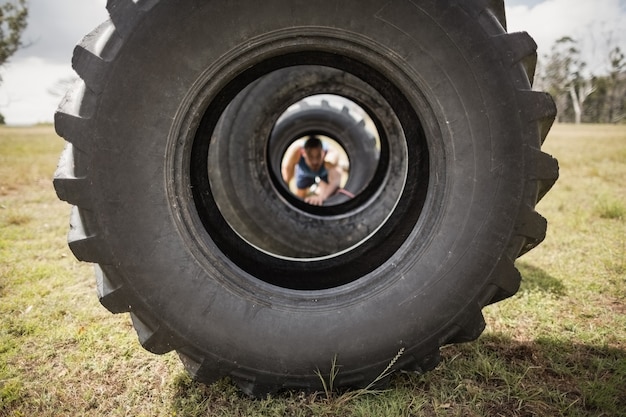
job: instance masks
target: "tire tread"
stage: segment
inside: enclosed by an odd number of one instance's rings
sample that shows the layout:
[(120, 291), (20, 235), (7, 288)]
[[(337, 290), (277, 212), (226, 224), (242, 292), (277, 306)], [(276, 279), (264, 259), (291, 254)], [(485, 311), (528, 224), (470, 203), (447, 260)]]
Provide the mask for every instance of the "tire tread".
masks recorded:
[(99, 264), (95, 268), (96, 274), (97, 292), (100, 303), (112, 313), (116, 314), (121, 313), (125, 313), (130, 311), (130, 305), (121, 285), (113, 282), (109, 279), (108, 275)]
[(104, 259), (99, 249), (103, 243), (98, 235), (87, 233), (83, 220), (83, 214), (77, 206), (73, 206), (70, 218), (70, 230), (68, 236), (68, 243), (70, 248), (77, 259), (81, 261), (95, 263), (108, 263), (106, 259)]
[(184, 346), (174, 337), (173, 333), (162, 324), (160, 324), (153, 318), (144, 313), (137, 313), (144, 309), (134, 308), (131, 305), (130, 313), (131, 319), (138, 336), (139, 341), (143, 348), (155, 354), (163, 354), (175, 350), (181, 349)]
[(505, 11), (504, 0), (487, 0), (487, 9), (498, 21), (504, 30), (507, 30), (506, 15)]

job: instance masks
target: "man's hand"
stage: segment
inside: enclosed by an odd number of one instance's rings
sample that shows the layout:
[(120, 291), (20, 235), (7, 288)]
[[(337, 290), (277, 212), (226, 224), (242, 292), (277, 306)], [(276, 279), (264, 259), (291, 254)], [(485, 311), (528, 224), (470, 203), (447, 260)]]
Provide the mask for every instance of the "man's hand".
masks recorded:
[(304, 201), (309, 204), (317, 206), (319, 206), (323, 205), (324, 199), (322, 196), (316, 195), (311, 195), (313, 196), (306, 197)]

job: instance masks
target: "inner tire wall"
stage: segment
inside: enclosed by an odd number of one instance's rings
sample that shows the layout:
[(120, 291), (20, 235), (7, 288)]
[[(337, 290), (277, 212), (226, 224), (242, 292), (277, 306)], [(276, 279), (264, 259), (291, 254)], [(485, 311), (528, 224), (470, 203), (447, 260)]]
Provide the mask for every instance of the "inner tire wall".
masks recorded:
[[(278, 120), (289, 106), (310, 95), (332, 92), (360, 101), (365, 107), (381, 109), (377, 113), (385, 117), (385, 122), (380, 124), (384, 132), (385, 156), (390, 155), (389, 148), (393, 150), (392, 164), (399, 168), (406, 165), (406, 156), (400, 149), (404, 138), (400, 132), (399, 123), (382, 97), (366, 84), (345, 72), (330, 68), (310, 66), (288, 68), (272, 72), (242, 91), (226, 109), (212, 135), (208, 156), (208, 175), (213, 197), (221, 213), (232, 228), (248, 242), (269, 252), (296, 258), (332, 255), (357, 244), (383, 223), (388, 213), (384, 208), (399, 198), (402, 176), (390, 177), (389, 159), (380, 163), (374, 137), (350, 115), (341, 110), (323, 106), (313, 106), (295, 111)], [(343, 206), (335, 206), (343, 196), (331, 197), (331, 207), (318, 208), (307, 204), (291, 195), (282, 182), (280, 168), (282, 157), (291, 141), (299, 136), (312, 133), (329, 134), (337, 139), (353, 159), (351, 174), (345, 188), (359, 195), (355, 201), (345, 201)], [(379, 179), (371, 183), (376, 173)], [(361, 192), (369, 184), (369, 191)], [(202, 140), (202, 130), (197, 140)]]
[[(288, 248), (297, 251), (294, 256), (275, 256), (250, 245), (236, 233), (227, 224), (217, 204), (214, 193), (222, 193), (222, 187), (209, 185), (220, 184), (225, 171), (211, 157), (216, 141), (205, 140), (219, 123), (214, 118), (214, 114), (221, 114), (221, 108), (208, 108), (193, 141), (192, 149), (177, 148), (176, 152), (191, 152), (191, 176), (189, 185), (182, 184), (182, 190), (193, 189), (196, 209), (204, 229), (211, 231), (211, 238), (223, 253), (245, 271), (271, 284), (293, 289), (323, 289), (348, 283), (360, 278), (383, 264), (402, 242), (407, 233), (417, 221), (425, 197), (428, 180), (428, 154), (418, 120), (398, 90), (389, 85), (388, 99), (405, 110), (405, 124), (410, 123), (411, 129), (403, 131), (399, 120), (384, 99), (377, 95), (371, 107), (378, 111), (375, 120), (382, 144), (381, 161), (388, 161), (377, 168), (381, 173), (370, 186), (374, 191), (365, 193), (342, 207), (324, 206), (317, 208), (304, 203), (288, 205), (278, 198), (271, 183), (264, 178), (266, 153), (264, 144), (244, 145), (248, 151), (243, 161), (249, 161), (254, 169), (230, 170), (236, 174), (247, 173), (237, 179), (236, 184), (247, 187), (247, 192), (240, 193), (239, 201), (246, 201), (246, 197), (258, 192), (263, 201), (260, 205), (258, 200), (244, 210), (265, 219), (275, 218), (279, 221), (264, 239), (271, 240), (275, 235), (296, 232), (295, 237), (302, 235), (299, 245)], [(321, 52), (299, 52), (265, 61), (263, 67), (272, 69), (287, 62), (305, 63), (330, 60), (345, 71), (349, 68), (359, 76), (346, 78), (344, 83), (328, 83), (342, 90), (345, 97), (352, 99), (364, 108), (370, 108), (367, 95), (361, 101), (348, 81), (357, 80), (359, 88), (365, 84), (357, 78), (366, 79), (380, 88), (388, 82), (381, 74), (350, 59)], [(265, 115), (258, 120), (248, 120), (260, 140), (269, 136), (276, 120), (285, 107), (284, 98), (278, 94), (280, 111), (276, 111), (273, 117)], [(196, 228), (193, 211), (185, 215), (192, 229)], [(319, 81), (309, 85), (313, 92), (321, 92)], [(302, 253), (308, 240), (311, 244), (312, 253)], [(236, 85), (249, 74), (245, 73), (231, 83)], [(184, 172), (186, 161), (173, 171)], [(244, 115), (259, 115), (254, 111), (239, 111)], [(418, 178), (406, 187), (406, 177)], [(414, 156), (413, 163), (409, 164), (407, 156), (411, 152)], [(236, 141), (248, 141), (248, 137), (237, 137)], [(405, 132), (409, 132), (411, 140), (405, 138)], [(294, 95), (287, 89), (287, 97)], [(317, 76), (326, 74), (318, 71)]]

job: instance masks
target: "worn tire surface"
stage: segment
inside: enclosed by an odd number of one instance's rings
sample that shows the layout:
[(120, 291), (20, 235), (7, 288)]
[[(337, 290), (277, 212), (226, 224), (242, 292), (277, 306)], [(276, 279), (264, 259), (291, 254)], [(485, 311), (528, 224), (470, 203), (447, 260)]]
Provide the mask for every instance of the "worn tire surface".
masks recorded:
[[(355, 77), (335, 69), (316, 66), (301, 66), (286, 68), (272, 72), (243, 90), (227, 108), (214, 130), (208, 160), (209, 177), (213, 197), (226, 221), (249, 243), (281, 255), (301, 258), (328, 255), (345, 248), (345, 243), (362, 239), (368, 230), (358, 233), (359, 225), (369, 222), (382, 222), (386, 212), (378, 206), (391, 202), (380, 201), (369, 205), (367, 210), (350, 210), (336, 205), (350, 202), (354, 207), (360, 204), (358, 200), (353, 202), (343, 194), (332, 195), (325, 203), (326, 208), (320, 209), (307, 205), (291, 194), (281, 178), (281, 162), (287, 148), (295, 139), (312, 134), (330, 137), (340, 143), (352, 162), (345, 189), (353, 194), (360, 195), (371, 182), (379, 167), (379, 153), (374, 135), (365, 128), (364, 120), (351, 115), (347, 107), (333, 107), (326, 101), (308, 104), (300, 99), (317, 94), (332, 92), (357, 97), (370, 107), (384, 107), (384, 100), (369, 86)], [(340, 212), (345, 214), (340, 218), (321, 217), (314, 220), (310, 215), (294, 211), (294, 207), (307, 211), (324, 211), (328, 214)], [(284, 110), (295, 103), (297, 108), (283, 114)], [(250, 140), (269, 134), (269, 140)], [(336, 241), (337, 245), (327, 244), (320, 247), (320, 242)], [(267, 199), (278, 192), (281, 198)], [(277, 227), (276, 216), (283, 218)], [(386, 113), (392, 115), (392, 109), (386, 108)]]
[[(111, 0), (106, 4), (112, 19), (94, 30), (75, 48), (73, 65), (81, 80), (65, 97), (55, 117), (57, 133), (68, 141), (53, 182), (59, 197), (73, 205), (68, 243), (78, 260), (95, 263), (99, 301), (113, 313), (130, 312), (142, 346), (157, 354), (176, 349), (190, 374), (205, 383), (229, 375), (245, 393), (258, 396), (285, 388), (322, 389), (316, 370), (327, 371), (334, 357), (340, 366), (335, 387), (365, 387), (401, 352), (392, 369), (425, 372), (437, 364), (441, 345), (476, 339), (485, 326), (480, 308), (516, 293), (521, 279), (513, 261), (545, 238), (546, 222), (533, 208), (558, 178), (558, 162), (540, 149), (556, 113), (549, 95), (531, 90), (537, 47), (527, 33), (506, 33), (502, 1), (491, 0), (339, 1), (267, 0), (261, 9), (254, 1)], [(275, 186), (259, 183), (263, 197), (251, 201), (262, 209), (283, 205), (274, 222), (277, 229), (299, 223), (303, 241), (314, 228), (342, 231), (318, 242), (321, 251), (295, 255), (245, 240), (216, 205), (210, 177), (218, 174), (208, 161), (217, 137), (213, 134), (224, 109), (248, 85), (276, 70), (301, 64), (335, 68), (362, 80), (382, 97), (381, 107), (346, 92), (373, 117), (381, 137), (381, 164), (372, 182), (356, 200), (333, 211), (308, 209), (286, 199)], [(257, 124), (258, 141), (268, 141), (274, 119)]]

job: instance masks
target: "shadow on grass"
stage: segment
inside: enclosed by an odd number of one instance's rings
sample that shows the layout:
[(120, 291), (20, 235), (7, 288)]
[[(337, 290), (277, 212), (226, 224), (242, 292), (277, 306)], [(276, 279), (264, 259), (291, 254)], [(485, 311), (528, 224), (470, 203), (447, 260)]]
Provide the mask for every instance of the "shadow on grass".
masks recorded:
[(522, 276), (521, 290), (534, 291), (540, 291), (553, 294), (558, 296), (562, 296), (566, 294), (566, 289), (562, 282), (545, 271), (528, 263), (519, 260), (516, 265)]
[(273, 415), (314, 416), (444, 416), (452, 415), (485, 416), (534, 416), (541, 415), (584, 416), (626, 416), (626, 351), (609, 347), (580, 344), (546, 338), (525, 342), (516, 341), (502, 334), (485, 334), (475, 342), (442, 348), (442, 363), (434, 370), (423, 375), (411, 374), (397, 374), (392, 380), (390, 389), (382, 393), (365, 395), (349, 401), (342, 401), (341, 395), (328, 399), (321, 394), (288, 393), (260, 400), (253, 400), (243, 396), (228, 379), (209, 386), (194, 382), (182, 374), (174, 381), (176, 393), (172, 403), (172, 410), (178, 415), (201, 416), (250, 416)]
[[(618, 348), (578, 343), (548, 338), (541, 338), (531, 341), (518, 341), (502, 334), (487, 333), (476, 342), (444, 349), (444, 361), (437, 371), (446, 374), (451, 372), (463, 377), (463, 383), (477, 390), (485, 399), (492, 398), (491, 405), (481, 411), (491, 415), (511, 415), (626, 416), (626, 351)], [(504, 408), (500, 409), (497, 405), (510, 406), (516, 405), (517, 412)], [(426, 374), (429, 381), (434, 379)]]

